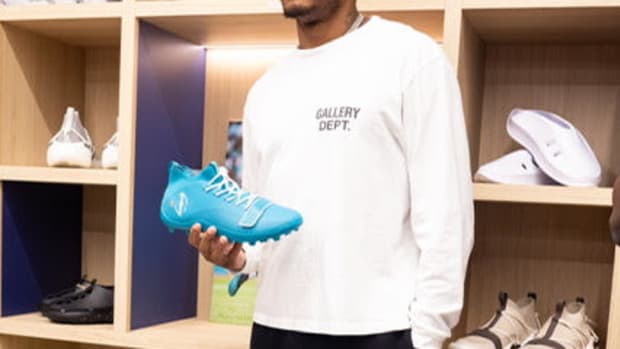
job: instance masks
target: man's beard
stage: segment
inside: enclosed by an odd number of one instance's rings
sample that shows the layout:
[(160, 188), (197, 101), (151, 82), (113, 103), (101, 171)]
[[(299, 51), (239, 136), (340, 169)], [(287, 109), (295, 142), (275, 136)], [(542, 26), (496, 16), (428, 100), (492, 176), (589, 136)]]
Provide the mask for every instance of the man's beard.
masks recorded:
[(332, 15), (341, 7), (341, 0), (320, 0), (321, 4), (310, 6), (296, 6), (284, 9), (284, 16), (287, 18), (295, 19), (300, 23), (306, 25), (312, 25), (323, 21), (327, 19)]

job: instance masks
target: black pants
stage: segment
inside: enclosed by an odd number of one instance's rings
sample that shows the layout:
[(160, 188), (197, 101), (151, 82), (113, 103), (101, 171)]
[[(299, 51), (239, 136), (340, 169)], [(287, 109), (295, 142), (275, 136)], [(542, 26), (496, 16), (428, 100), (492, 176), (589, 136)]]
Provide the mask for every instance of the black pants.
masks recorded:
[(276, 329), (263, 326), (255, 323), (253, 326), (251, 338), (251, 349), (414, 349), (411, 340), (411, 330), (407, 330), (391, 332), (373, 335), (349, 336), (336, 336), (316, 334), (312, 334)]

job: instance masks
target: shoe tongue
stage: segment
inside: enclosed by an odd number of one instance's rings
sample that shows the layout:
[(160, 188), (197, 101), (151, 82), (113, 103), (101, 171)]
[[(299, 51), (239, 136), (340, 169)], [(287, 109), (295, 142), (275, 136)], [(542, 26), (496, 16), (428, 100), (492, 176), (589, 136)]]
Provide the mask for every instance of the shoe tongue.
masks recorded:
[(64, 130), (68, 130), (72, 128), (74, 116), (74, 109), (70, 107), (65, 111), (63, 122), (61, 128)]
[[(209, 181), (212, 179), (219, 173), (219, 169), (216, 162), (212, 162), (200, 172), (199, 175), (202, 179)], [(222, 180), (223, 179), (219, 179), (218, 182)]]
[(518, 304), (511, 299), (507, 299), (505, 309), (509, 311), (518, 313), (522, 312), (522, 310), (518, 305)]
[(565, 306), (561, 315), (562, 319), (571, 324), (577, 326), (583, 324), (586, 320), (586, 313), (585, 304), (578, 302), (571, 302)]

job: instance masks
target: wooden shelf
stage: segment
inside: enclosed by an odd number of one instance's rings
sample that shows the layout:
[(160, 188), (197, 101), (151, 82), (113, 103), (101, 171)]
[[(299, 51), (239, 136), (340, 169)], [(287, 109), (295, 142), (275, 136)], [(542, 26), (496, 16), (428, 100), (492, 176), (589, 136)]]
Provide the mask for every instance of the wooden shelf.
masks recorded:
[(121, 19), (124, 7), (119, 3), (109, 3), (105, 4), (42, 5), (20, 6), (4, 6), (0, 15), (0, 20), (6, 25), (11, 25), (22, 28), (43, 36), (48, 37), (72, 45), (89, 47), (90, 46), (120, 46)]
[(90, 343), (99, 343), (113, 345), (123, 345), (123, 340), (114, 339), (115, 332), (112, 325), (99, 325), (77, 326), (64, 325), (51, 323), (48, 319), (44, 317), (39, 313), (31, 313), (29, 314), (0, 318), (0, 333), (6, 335), (25, 336), (27, 337), (60, 340), (65, 341), (82, 341)]
[[(297, 41), (294, 21), (285, 19), (278, 1), (213, 1), (208, 2), (188, 0), (179, 1), (140, 1), (135, 4), (137, 17), (197, 44), (214, 46), (245, 45), (294, 45)], [(395, 0), (387, 2), (378, 0), (366, 0), (359, 3), (360, 10), (369, 15), (375, 14), (386, 18), (403, 22), (429, 34), (438, 41), (443, 41), (444, 7), (444, 0), (429, 0), (423, 1)]]
[(46, 183), (86, 184), (89, 185), (116, 185), (117, 181), (117, 170), (91, 169), (57, 168), (31, 166), (0, 166), (0, 180), (5, 181), (37, 182)]
[(560, 205), (594, 206), (611, 207), (611, 202), (612, 188), (587, 188), (556, 186), (538, 186), (474, 183), (474, 200), (479, 201), (517, 203), (553, 204)]
[[(536, 2), (539, 6), (518, 6), (508, 2), (501, 2), (493, 7), (478, 4), (474, 4), (469, 8), (464, 9), (464, 17), (470, 24), (483, 41), (487, 43), (526, 43), (530, 44), (541, 43), (620, 43), (620, 6), (597, 7), (592, 5), (581, 7), (558, 7), (562, 1), (544, 1)], [(612, 1), (620, 4), (618, 0)], [(476, 3), (483, 1), (470, 1)], [(577, 0), (570, 3), (578, 3)], [(530, 2), (534, 5), (534, 1)]]
[(536, 8), (540, 9), (545, 8), (580, 8), (607, 7), (620, 6), (620, 0), (596, 0), (592, 1), (574, 0), (520, 0), (516, 1), (510, 0), (464, 0), (462, 5), (464, 9), (529, 9)]
[(123, 11), (123, 4), (120, 2), (113, 2), (109, 3), (73, 4), (36, 5), (12, 6), (6, 6), (2, 7), (2, 17), (0, 17), (2, 21), (50, 20), (83, 19), (110, 18), (121, 18)]
[(37, 312), (0, 319), (0, 334), (73, 342), (88, 343), (129, 348), (172, 349), (182, 348), (187, 349), (201, 349), (207, 347), (211, 349), (244, 349), (248, 347), (250, 336), (251, 327), (215, 324), (193, 319), (178, 321), (134, 331), (128, 333), (113, 330), (113, 325), (65, 325), (52, 323)]
[[(223, 0), (206, 2), (202, 0), (182, 0), (178, 1), (137, 1), (135, 4), (137, 17), (176, 16), (213, 15), (258, 14), (276, 14), (281, 16), (282, 10), (279, 0), (273, 0), (269, 1), (261, 0), (241, 0), (231, 1)], [(444, 10), (445, 0), (424, 0), (420, 1), (400, 0), (358, 0), (358, 6), (361, 11), (410, 11), (433, 10)]]

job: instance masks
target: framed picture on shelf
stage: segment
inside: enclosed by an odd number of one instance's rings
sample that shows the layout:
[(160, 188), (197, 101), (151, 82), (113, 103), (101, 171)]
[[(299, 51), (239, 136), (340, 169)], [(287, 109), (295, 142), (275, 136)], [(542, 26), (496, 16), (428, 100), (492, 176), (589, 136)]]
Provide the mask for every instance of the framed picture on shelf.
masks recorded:
[(242, 122), (230, 122), (228, 129), (228, 144), (225, 165), (229, 172), (229, 176), (239, 184), (242, 185), (241, 177), (242, 165), (243, 165), (242, 158), (243, 139), (242, 132)]

